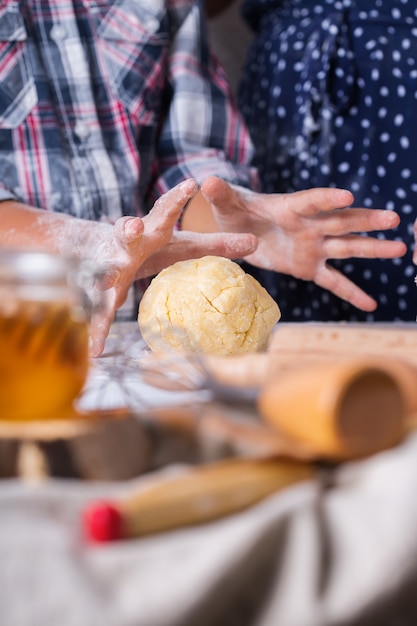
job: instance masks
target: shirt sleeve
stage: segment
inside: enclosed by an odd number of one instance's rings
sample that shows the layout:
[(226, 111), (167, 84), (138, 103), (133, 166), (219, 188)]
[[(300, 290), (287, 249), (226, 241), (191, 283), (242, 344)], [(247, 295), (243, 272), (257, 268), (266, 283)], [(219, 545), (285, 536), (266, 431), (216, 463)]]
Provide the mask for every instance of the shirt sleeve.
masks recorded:
[(11, 192), (0, 184), (0, 203), (1, 201), (10, 200), (17, 200), (18, 198)]
[(225, 72), (209, 49), (206, 22), (201, 8), (195, 3), (176, 31), (170, 51), (168, 72), (169, 78), (167, 89), (167, 113), (158, 138), (155, 182), (151, 194), (153, 201), (185, 178), (192, 177), (201, 182), (210, 175), (216, 175), (230, 182), (258, 190), (258, 179), (256, 170), (251, 165), (253, 146), (248, 132), (234, 100)]

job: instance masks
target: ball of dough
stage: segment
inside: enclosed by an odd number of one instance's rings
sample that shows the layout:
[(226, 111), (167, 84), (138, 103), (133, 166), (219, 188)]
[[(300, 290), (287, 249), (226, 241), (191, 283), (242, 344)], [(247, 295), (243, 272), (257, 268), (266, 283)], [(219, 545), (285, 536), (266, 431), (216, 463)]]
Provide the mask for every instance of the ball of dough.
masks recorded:
[(265, 349), (272, 330), (281, 315), (279, 307), (265, 289), (236, 263), (228, 259), (215, 256), (206, 256), (202, 258), (178, 262), (160, 272), (151, 282), (143, 296), (139, 307), (138, 322), (143, 338), (149, 347), (154, 351), (179, 350), (221, 355), (229, 355), (259, 351)]

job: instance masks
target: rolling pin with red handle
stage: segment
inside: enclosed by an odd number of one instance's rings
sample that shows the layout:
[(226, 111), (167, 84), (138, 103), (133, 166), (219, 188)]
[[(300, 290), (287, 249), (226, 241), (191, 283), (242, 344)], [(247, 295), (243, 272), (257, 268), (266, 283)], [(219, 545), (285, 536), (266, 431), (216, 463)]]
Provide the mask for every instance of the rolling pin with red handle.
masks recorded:
[(314, 478), (315, 470), (314, 465), (291, 460), (265, 459), (256, 460), (242, 459), (234, 459), (196, 467), (176, 477), (163, 479), (154, 485), (127, 497), (108, 502), (104, 501), (91, 504), (83, 513), (83, 523), (87, 538), (93, 541), (104, 542), (125, 538), (137, 537), (181, 527), (210, 521), (247, 508), (273, 493), (296, 483)]

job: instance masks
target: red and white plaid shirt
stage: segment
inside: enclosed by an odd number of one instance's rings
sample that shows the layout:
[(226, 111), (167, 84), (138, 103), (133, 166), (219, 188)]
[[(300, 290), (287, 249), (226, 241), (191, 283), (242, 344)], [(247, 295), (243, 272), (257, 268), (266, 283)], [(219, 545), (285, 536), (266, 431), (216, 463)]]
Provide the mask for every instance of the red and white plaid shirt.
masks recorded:
[(194, 176), (199, 182), (212, 173), (247, 187), (254, 185), (254, 171), (248, 166), (252, 153), (252, 145), (238, 113), (229, 98), (229, 88), (223, 72), (208, 51), (202, 4), (188, 0), (0, 0), (0, 200), (15, 198), (32, 205), (89, 219), (113, 221), (122, 215), (142, 214), (148, 210), (158, 196), (185, 178)]

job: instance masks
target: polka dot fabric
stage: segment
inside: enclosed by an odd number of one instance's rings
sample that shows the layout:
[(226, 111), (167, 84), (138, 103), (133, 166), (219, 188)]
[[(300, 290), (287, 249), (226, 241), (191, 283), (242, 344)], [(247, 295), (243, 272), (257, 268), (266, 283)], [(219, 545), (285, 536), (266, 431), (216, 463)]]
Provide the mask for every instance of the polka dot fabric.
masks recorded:
[(249, 53), (239, 94), (240, 104), (256, 147), (255, 158), (265, 192), (290, 192), (313, 187), (334, 186), (350, 189), (355, 194), (355, 206), (397, 211), (401, 218), (401, 225), (393, 231), (377, 233), (377, 237), (401, 239), (407, 244), (408, 252), (402, 259), (388, 260), (350, 259), (331, 263), (378, 300), (378, 309), (372, 313), (362, 312), (313, 284), (265, 271), (250, 270), (279, 303), (284, 321), (327, 320), (372, 321), (415, 321), (417, 309), (417, 290), (414, 283), (416, 269), (411, 261), (414, 244), (413, 227), (417, 214), (417, 4), (414, 0), (331, 0), (319, 2), (304, 0), (282, 1), (245, 0), (242, 13), (257, 33)]

